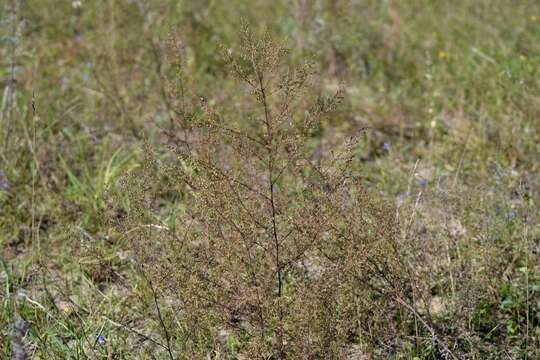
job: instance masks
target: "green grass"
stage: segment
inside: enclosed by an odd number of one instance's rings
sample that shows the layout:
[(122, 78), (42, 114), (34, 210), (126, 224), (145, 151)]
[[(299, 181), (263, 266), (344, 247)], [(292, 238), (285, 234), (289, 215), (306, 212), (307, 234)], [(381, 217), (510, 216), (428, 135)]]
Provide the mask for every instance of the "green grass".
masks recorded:
[[(168, 358), (164, 335), (155, 314), (151, 290), (136, 271), (129, 242), (113, 223), (121, 216), (114, 210), (130, 203), (121, 185), (123, 176), (144, 163), (145, 142), (151, 144), (163, 165), (172, 159), (162, 129), (170, 127), (171, 105), (179, 100), (166, 96), (175, 71), (165, 56), (171, 31), (180, 43), (186, 103), (198, 105), (201, 95), (225, 117), (238, 118), (248, 97), (226, 71), (219, 44), (236, 50), (238, 24), (244, 18), (257, 33), (265, 27), (290, 47), (289, 61), (294, 65), (307, 58), (314, 60), (316, 75), (312, 83), (320, 94), (330, 94), (342, 84), (345, 101), (326, 123), (314, 143), (337, 144), (367, 126), (353, 164), (368, 190), (393, 205), (403, 233), (403, 256), (415, 271), (409, 278), (418, 293), (418, 307), (461, 356), (476, 359), (497, 358), (534, 359), (540, 357), (540, 119), (540, 4), (536, 1), (489, 1), (485, 0), (435, 1), (227, 1), (83, 1), (80, 7), (69, 1), (43, 0), (35, 2), (5, 1), (2, 6), (0, 61), (0, 170), (8, 182), (0, 195), (0, 358), (8, 358), (13, 348), (9, 333), (17, 315), (30, 326), (24, 342), (28, 353), (36, 359), (95, 359)], [(404, 335), (390, 348), (357, 337), (350, 342), (368, 357), (438, 359), (442, 352), (424, 326), (392, 315), (397, 328), (388, 330)], [(176, 215), (185, 213), (184, 196), (168, 175), (159, 174), (149, 186), (158, 197), (157, 221), (176, 230)], [(242, 334), (229, 334), (214, 358), (242, 357)], [(198, 347), (208, 343), (215, 334), (201, 332)], [(10, 17), (9, 5), (19, 3), (17, 17)], [(178, 334), (191, 331), (177, 320)], [(184, 339), (177, 337), (172, 347), (182, 349)], [(16, 70), (16, 83), (10, 84), (12, 63)], [(106, 344), (97, 342), (101, 334)]]

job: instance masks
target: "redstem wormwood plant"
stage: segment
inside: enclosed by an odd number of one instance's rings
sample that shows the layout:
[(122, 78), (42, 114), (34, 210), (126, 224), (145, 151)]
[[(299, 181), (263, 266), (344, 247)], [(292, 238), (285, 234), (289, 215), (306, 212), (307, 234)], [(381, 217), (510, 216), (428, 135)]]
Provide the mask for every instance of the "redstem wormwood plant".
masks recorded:
[[(287, 50), (267, 32), (259, 38), (246, 27), (240, 32), (241, 46), (237, 51), (222, 49), (225, 61), (231, 72), (248, 91), (250, 96), (240, 116), (222, 113), (203, 99), (189, 111), (182, 98), (178, 101), (176, 133), (166, 132), (174, 138), (172, 150), (176, 160), (164, 164), (148, 146), (146, 164), (126, 179), (130, 212), (124, 223), (126, 235), (136, 256), (137, 265), (149, 285), (159, 325), (166, 343), (162, 345), (173, 359), (175, 352), (186, 357), (226, 354), (255, 358), (337, 358), (351, 343), (381, 343), (396, 308), (410, 307), (408, 283), (402, 279), (396, 241), (399, 231), (391, 207), (377, 201), (364, 190), (352, 165), (359, 138), (354, 136), (316, 162), (311, 147), (313, 134), (320, 129), (322, 119), (335, 109), (342, 97), (341, 90), (331, 96), (314, 98), (309, 91), (312, 66), (308, 63), (295, 68), (284, 66)], [(156, 220), (160, 215), (151, 211), (155, 202), (151, 197), (156, 174), (163, 174), (179, 192), (184, 211), (174, 216), (174, 228)], [(184, 87), (173, 94), (184, 96)], [(227, 336), (227, 347), (219, 338)], [(382, 296), (395, 300), (382, 301)]]

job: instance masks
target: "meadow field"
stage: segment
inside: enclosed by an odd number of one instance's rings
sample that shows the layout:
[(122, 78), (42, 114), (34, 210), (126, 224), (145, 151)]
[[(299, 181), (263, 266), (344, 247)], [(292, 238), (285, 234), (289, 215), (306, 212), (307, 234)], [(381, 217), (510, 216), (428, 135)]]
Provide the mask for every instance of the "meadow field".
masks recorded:
[(540, 2), (536, 0), (228, 0), (1, 0), (0, 13), (0, 359), (540, 359)]

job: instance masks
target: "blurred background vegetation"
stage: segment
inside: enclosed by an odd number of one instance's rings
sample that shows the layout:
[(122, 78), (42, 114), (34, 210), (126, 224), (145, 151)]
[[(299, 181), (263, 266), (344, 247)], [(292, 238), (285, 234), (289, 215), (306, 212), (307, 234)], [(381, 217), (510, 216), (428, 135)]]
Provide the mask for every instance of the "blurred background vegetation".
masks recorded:
[[(179, 80), (188, 103), (199, 103), (200, 97), (226, 114), (237, 114), (247, 98), (226, 70), (219, 46), (236, 49), (240, 22), (245, 20), (255, 32), (265, 28), (288, 45), (291, 65), (309, 59), (316, 65), (315, 88), (319, 94), (330, 94), (343, 86), (345, 99), (336, 113), (326, 121), (318, 139), (323, 149), (367, 128), (354, 162), (367, 189), (394, 206), (404, 228), (404, 255), (411, 259), (426, 294), (431, 321), (439, 332), (448, 336), (460, 357), (483, 359), (531, 359), (540, 357), (540, 229), (538, 225), (540, 193), (540, 5), (539, 1), (465, 0), (454, 1), (286, 0), (174, 1), (162, 0), (4, 0), (0, 2), (2, 45), (0, 49), (0, 301), (0, 357), (8, 358), (20, 344), (35, 359), (134, 358), (168, 358), (166, 352), (151, 340), (160, 337), (148, 289), (133, 270), (129, 246), (112, 225), (108, 211), (111, 194), (122, 197), (120, 179), (144, 160), (143, 142), (155, 146), (158, 156), (167, 157), (166, 140), (161, 130), (168, 127), (175, 101), (167, 90)], [(353, 340), (342, 358), (404, 358), (435, 359), (441, 356), (432, 340), (416, 341), (415, 329), (401, 329), (391, 347), (379, 347)], [(170, 192), (163, 200), (163, 221), (169, 224), (182, 209), (181, 195)], [(240, 340), (230, 337), (226, 343), (233, 354)], [(174, 60), (181, 64), (182, 78), (177, 77)], [(167, 188), (167, 178), (153, 185)], [(17, 323), (24, 336), (17, 341)]]

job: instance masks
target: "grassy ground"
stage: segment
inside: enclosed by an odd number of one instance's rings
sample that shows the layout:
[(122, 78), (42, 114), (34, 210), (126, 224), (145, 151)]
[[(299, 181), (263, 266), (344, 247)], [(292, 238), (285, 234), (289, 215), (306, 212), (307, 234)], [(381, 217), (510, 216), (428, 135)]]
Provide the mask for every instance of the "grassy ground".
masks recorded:
[[(226, 71), (219, 46), (236, 49), (239, 20), (244, 18), (256, 32), (265, 26), (290, 49), (289, 60), (294, 65), (307, 58), (315, 63), (314, 85), (317, 93), (328, 94), (343, 86), (345, 100), (325, 124), (318, 138), (323, 150), (368, 126), (352, 166), (359, 171), (366, 189), (393, 206), (403, 236), (403, 257), (411, 264), (413, 288), (420, 292), (430, 325), (459, 358), (494, 359), (532, 359), (540, 357), (540, 177), (540, 4), (536, 1), (322, 1), (142, 1), (112, 0), (102, 1), (2, 1), (0, 160), (0, 358), (8, 358), (20, 344), (33, 359), (170, 358), (162, 345), (169, 336), (163, 334), (152, 303), (152, 291), (136, 271), (128, 239), (112, 224), (111, 203), (125, 201), (120, 179), (144, 161), (143, 142), (151, 143), (160, 159), (168, 158), (167, 143), (160, 129), (168, 127), (171, 107), (170, 87), (175, 78), (169, 57), (171, 33), (180, 50), (186, 101), (196, 103), (200, 97), (226, 114), (238, 113), (247, 97)], [(395, 329), (388, 330), (395, 341), (380, 345), (354, 337), (342, 358), (440, 358), (442, 353), (434, 337), (420, 323), (409, 329), (394, 318)], [(181, 194), (172, 190), (166, 176), (153, 186), (166, 189), (159, 215), (163, 222), (173, 227), (176, 214), (186, 210)], [(231, 336), (225, 341), (231, 357), (241, 357), (239, 339)], [(181, 337), (167, 348), (180, 349)]]

